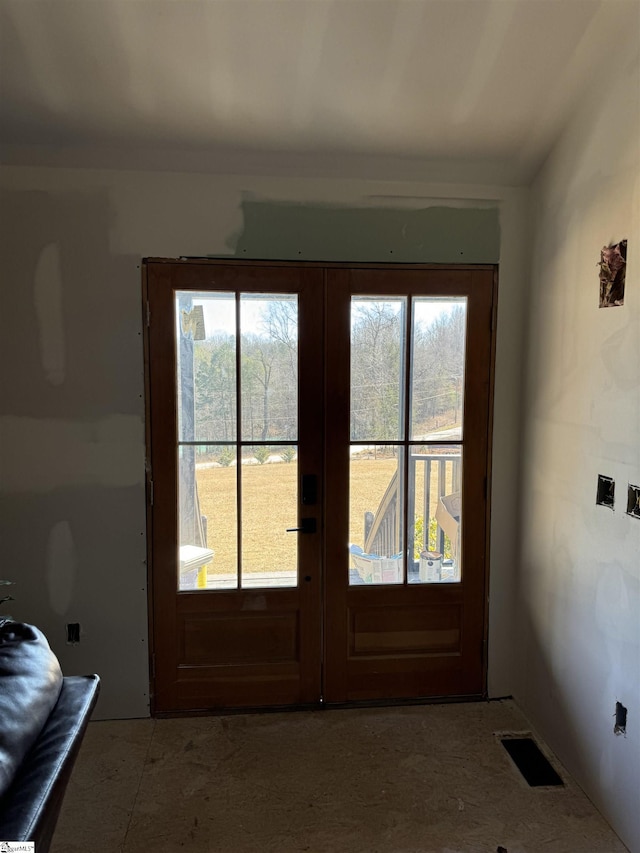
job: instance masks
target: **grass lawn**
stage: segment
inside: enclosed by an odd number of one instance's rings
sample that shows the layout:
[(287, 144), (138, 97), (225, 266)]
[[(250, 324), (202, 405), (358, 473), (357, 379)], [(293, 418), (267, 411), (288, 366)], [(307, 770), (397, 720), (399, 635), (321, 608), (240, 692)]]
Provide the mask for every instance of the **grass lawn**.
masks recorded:
[[(295, 571), (297, 537), (285, 529), (297, 526), (297, 462), (281, 462), (262, 465), (243, 465), (242, 509), (243, 519), (243, 572)], [(201, 513), (208, 519), (208, 544), (215, 552), (215, 559), (209, 569), (210, 574), (234, 574), (236, 570), (236, 467), (211, 467), (196, 470)], [(364, 542), (364, 515), (366, 511), (376, 511), (397, 466), (396, 458), (360, 459), (354, 458), (351, 463), (351, 484), (350, 541), (362, 546)], [(416, 489), (418, 496), (422, 489), (422, 466), (418, 466)], [(432, 480), (432, 494), (436, 494), (437, 480)], [(432, 505), (430, 514), (436, 510)]]

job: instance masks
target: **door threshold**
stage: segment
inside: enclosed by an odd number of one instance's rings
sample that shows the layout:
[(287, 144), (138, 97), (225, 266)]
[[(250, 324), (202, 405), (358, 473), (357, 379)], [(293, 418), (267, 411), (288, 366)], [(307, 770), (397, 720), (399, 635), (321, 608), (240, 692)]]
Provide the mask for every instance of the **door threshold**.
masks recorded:
[(153, 713), (151, 718), (158, 719), (187, 718), (192, 717), (245, 715), (302, 712), (307, 711), (342, 710), (383, 707), (400, 707), (441, 704), (454, 704), (489, 701), (486, 694), (468, 694), (470, 695), (386, 699), (379, 699), (329, 703), (325, 701), (313, 703), (302, 703), (293, 705), (259, 706), (181, 710)]
[(355, 708), (400, 707), (419, 705), (448, 704), (455, 704), (484, 701), (488, 701), (486, 694), (466, 694), (454, 696), (434, 696), (384, 699), (356, 700), (345, 702), (326, 702), (322, 705), (329, 710), (339, 710)]
[(152, 718), (159, 719), (188, 718), (193, 717), (246, 715), (261, 714), (269, 714), (306, 711), (316, 711), (324, 709), (324, 703), (303, 703), (292, 705), (255, 706), (224, 708), (215, 708), (193, 709), (158, 712), (152, 714)]

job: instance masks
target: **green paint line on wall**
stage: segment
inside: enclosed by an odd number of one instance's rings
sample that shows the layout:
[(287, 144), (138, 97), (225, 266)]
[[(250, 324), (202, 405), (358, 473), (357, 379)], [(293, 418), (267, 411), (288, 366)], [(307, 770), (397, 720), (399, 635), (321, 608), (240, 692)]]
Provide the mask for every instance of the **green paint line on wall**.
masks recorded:
[(240, 234), (235, 238), (235, 257), (256, 259), (307, 260), (349, 262), (498, 263), (500, 251), (499, 210), (493, 207), (476, 208), (439, 206), (413, 210), (386, 208), (350, 208), (333, 206), (281, 203), (245, 199), (242, 205), (244, 225)]

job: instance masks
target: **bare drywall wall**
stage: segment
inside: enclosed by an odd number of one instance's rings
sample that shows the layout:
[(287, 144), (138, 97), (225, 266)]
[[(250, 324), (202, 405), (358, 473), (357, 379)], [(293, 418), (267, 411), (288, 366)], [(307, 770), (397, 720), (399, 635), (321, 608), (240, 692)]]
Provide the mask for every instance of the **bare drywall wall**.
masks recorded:
[[(85, 192), (28, 190), (3, 193), (0, 232), (3, 277), (0, 346), (2, 370), (2, 408), (0, 458), (3, 573), (15, 581), (12, 616), (38, 624), (47, 634), (67, 673), (98, 671), (104, 678), (100, 712), (103, 716), (140, 715), (148, 712), (144, 482), (144, 445), (138, 257), (114, 256), (109, 248), (110, 201), (104, 190), (94, 188)], [(79, 646), (66, 646), (66, 623), (79, 621), (83, 635)]]
[[(388, 250), (397, 251), (397, 260), (428, 261), (501, 262), (496, 377), (493, 486), (494, 522), (492, 527), (489, 686), (492, 695), (510, 694), (513, 664), (511, 638), (516, 517), (521, 339), (525, 285), (524, 253), (526, 190), (510, 188), (389, 182), (268, 178), (76, 169), (6, 167), (0, 171), (2, 191), (2, 314), (1, 357), (2, 505), (0, 538), (3, 561), (17, 581), (13, 616), (41, 624), (68, 674), (97, 670), (104, 680), (98, 715), (105, 717), (143, 716), (148, 713), (148, 669), (144, 511), (144, 419), (139, 262), (145, 256), (215, 255), (270, 256), (296, 259), (391, 260)], [(81, 623), (81, 643), (67, 646), (65, 624)], [(345, 227), (357, 234), (357, 258), (345, 235)], [(290, 229), (292, 215), (316, 232)], [(265, 226), (265, 212), (287, 214)], [(430, 230), (420, 246), (420, 229)]]
[[(640, 521), (626, 514), (627, 483), (640, 481), (640, 154), (640, 71), (637, 48), (638, 6), (629, 27), (635, 43), (622, 45), (618, 56), (610, 56), (588, 99), (578, 109), (532, 190), (533, 274), (528, 334), (528, 374), (525, 413), (526, 435), (523, 456), (523, 546), (519, 577), (520, 677), (515, 694), (547, 741), (632, 850), (640, 850), (640, 816), (637, 799), (640, 783)], [(629, 237), (625, 305), (599, 310), (599, 261), (602, 247)], [(615, 508), (595, 504), (598, 474), (615, 480)], [(616, 702), (630, 709), (625, 735), (614, 735)]]
[(435, 263), (464, 263), (471, 257), (475, 263), (498, 263), (500, 256), (500, 234), (499, 213), (497, 205), (482, 206), (473, 201), (453, 207), (435, 203), (430, 206), (400, 209), (387, 206), (369, 208), (307, 203), (297, 204), (251, 198), (242, 201), (243, 229), (235, 241), (235, 256), (268, 259), (304, 259), (330, 261), (424, 262), (426, 258)]

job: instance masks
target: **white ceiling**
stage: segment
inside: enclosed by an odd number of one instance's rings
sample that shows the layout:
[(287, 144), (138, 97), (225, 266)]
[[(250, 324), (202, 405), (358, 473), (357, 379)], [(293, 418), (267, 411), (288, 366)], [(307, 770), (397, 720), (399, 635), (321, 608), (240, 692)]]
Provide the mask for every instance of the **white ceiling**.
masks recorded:
[(257, 156), (321, 163), (336, 161), (484, 164), (510, 181), (529, 181), (593, 72), (624, 33), (638, 31), (640, 0), (0, 0), (0, 134), (6, 162), (26, 162), (45, 151), (67, 152), (89, 164), (98, 151), (117, 150), (134, 158), (163, 152), (184, 158)]

